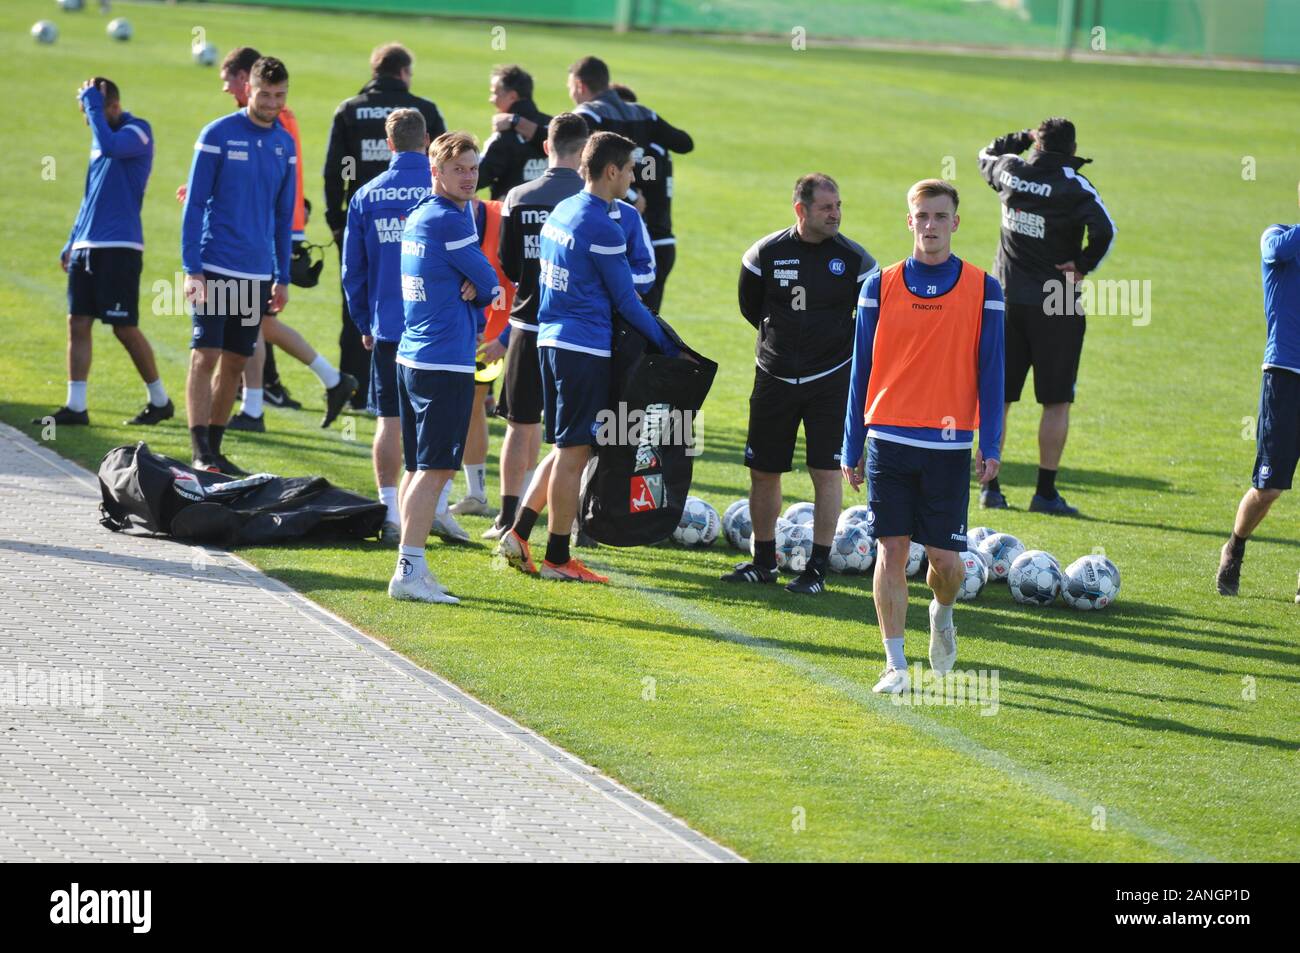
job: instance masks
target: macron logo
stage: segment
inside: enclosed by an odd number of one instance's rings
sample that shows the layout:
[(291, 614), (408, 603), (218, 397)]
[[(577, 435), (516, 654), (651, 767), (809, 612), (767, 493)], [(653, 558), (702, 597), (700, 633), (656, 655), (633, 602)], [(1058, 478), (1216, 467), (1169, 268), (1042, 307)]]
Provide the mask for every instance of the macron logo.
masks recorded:
[(427, 186), (401, 186), (399, 187), (386, 187), (374, 188), (367, 193), (368, 202), (391, 201), (407, 201), (416, 202), (424, 199), (431, 191)]
[(1014, 190), (1048, 198), (1052, 193), (1052, 188), (1050, 184), (1029, 181), (1003, 170), (1000, 176), (1000, 183)]
[(78, 883), (74, 882), (68, 891), (59, 890), (52, 893), (50, 919), (52, 924), (130, 924), (134, 933), (149, 933), (151, 926), (151, 890), (119, 890), (81, 891)]

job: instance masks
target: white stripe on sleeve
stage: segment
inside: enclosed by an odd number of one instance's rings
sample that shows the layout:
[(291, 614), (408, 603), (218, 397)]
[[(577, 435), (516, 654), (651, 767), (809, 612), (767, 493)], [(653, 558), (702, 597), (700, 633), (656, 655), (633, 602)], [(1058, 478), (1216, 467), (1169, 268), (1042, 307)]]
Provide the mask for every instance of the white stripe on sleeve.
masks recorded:
[(610, 255), (625, 254), (627, 250), (626, 243), (614, 246), (591, 245), (590, 251), (595, 254), (603, 254)]
[(477, 235), (471, 235), (459, 240), (445, 243), (445, 249), (448, 251), (453, 251), (471, 244), (477, 241)]
[(147, 145), (149, 142), (148, 136), (141, 127), (129, 123), (124, 126), (125, 129), (129, 129), (137, 135), (141, 139), (142, 143)]
[(195, 146), (195, 150), (218, 154), (222, 153), (220, 147), (199, 142), (196, 142)]

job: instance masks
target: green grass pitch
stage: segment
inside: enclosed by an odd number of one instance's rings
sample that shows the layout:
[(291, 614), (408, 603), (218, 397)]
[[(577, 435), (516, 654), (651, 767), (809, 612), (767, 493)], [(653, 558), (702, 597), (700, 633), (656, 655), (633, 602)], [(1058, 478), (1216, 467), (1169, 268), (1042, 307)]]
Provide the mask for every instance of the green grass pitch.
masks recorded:
[[(153, 123), (158, 149), (145, 209), (144, 321), (172, 395), (182, 397), (189, 320), (149, 314), (153, 280), (173, 281), (180, 264), (176, 186), (184, 181), (198, 128), (233, 108), (214, 71), (190, 62), (191, 29), (201, 26), (222, 51), (246, 42), (287, 61), (313, 201), (333, 107), (364, 83), (371, 46), (396, 37), (416, 52), (415, 90), (437, 101), (451, 127), (486, 133), (488, 68), (517, 60), (536, 76), (541, 109), (565, 108), (564, 68), (581, 54), (597, 53), (657, 111), (695, 135), (697, 151), (676, 161), (678, 257), (664, 314), (722, 369), (703, 414), (704, 444), (694, 489), (721, 510), (748, 486), (741, 460), (754, 335), (734, 305), (739, 256), (752, 240), (790, 222), (789, 189), (797, 174), (817, 168), (837, 176), (844, 192), (844, 230), (887, 264), (909, 253), (903, 193), (917, 178), (948, 173), (964, 194), (955, 252), (987, 268), (997, 242), (998, 203), (978, 175), (974, 155), (993, 136), (1057, 113), (1074, 118), (1090, 174), (1119, 225), (1116, 246), (1098, 277), (1151, 282), (1151, 322), (1091, 317), (1061, 488), (1088, 518), (1061, 522), (1026, 513), (1036, 462), (1036, 408), (1013, 412), (1003, 483), (1016, 510), (991, 518), (970, 514), (1066, 561), (1102, 546), (1124, 573), (1121, 601), (1103, 614), (1017, 606), (1000, 586), (957, 608), (962, 668), (1000, 673), (998, 713), (971, 706), (897, 707), (869, 694), (883, 659), (867, 580), (834, 579), (824, 599), (725, 588), (715, 580), (737, 557), (722, 544), (702, 553), (664, 547), (592, 553), (615, 583), (599, 590), (558, 587), (492, 569), (488, 546), (429, 550), (438, 575), (466, 598), (458, 609), (394, 604), (384, 593), (394, 554), (376, 544), (244, 550), (242, 555), (423, 665), (441, 673), (754, 860), (1300, 860), (1297, 748), (1300, 743), (1300, 607), (1291, 602), (1300, 558), (1295, 501), (1284, 497), (1249, 549), (1240, 599), (1213, 594), (1216, 556), (1250, 472), (1263, 328), (1257, 239), (1266, 223), (1295, 220), (1300, 92), (1293, 76), (895, 53), (740, 42), (507, 25), (503, 51), (489, 25), (212, 6), (114, 5), (136, 28), (129, 44), (110, 42), (96, 11), (64, 16), (46, 0), (19, 0), (0, 9), (3, 232), (0, 254), (0, 419), (20, 427), (64, 398), (64, 281), (56, 260), (81, 194), (89, 138), (72, 97), (83, 78), (104, 73), (122, 85), (126, 107)], [(370, 494), (369, 419), (355, 419), (355, 440), (319, 430), (320, 390), (306, 368), (281, 355), (283, 378), (309, 405), (301, 412), (268, 411), (269, 433), (228, 440), (243, 465), (290, 474), (315, 473)], [(188, 437), (179, 421), (142, 435), (118, 424), (141, 406), (144, 391), (120, 346), (100, 327), (89, 396), (94, 428), (59, 432), (52, 448), (93, 468), (108, 448), (146, 436), (156, 450), (185, 457)], [(331, 251), (320, 287), (294, 290), (285, 318), (337, 360), (338, 274)], [(926, 588), (912, 584), (909, 658), (924, 659)], [(26, 30), (44, 16), (62, 30), (56, 45), (38, 48)], [(785, 481), (787, 503), (811, 496), (806, 472)], [(308, 227), (314, 241), (327, 237), (320, 215)]]

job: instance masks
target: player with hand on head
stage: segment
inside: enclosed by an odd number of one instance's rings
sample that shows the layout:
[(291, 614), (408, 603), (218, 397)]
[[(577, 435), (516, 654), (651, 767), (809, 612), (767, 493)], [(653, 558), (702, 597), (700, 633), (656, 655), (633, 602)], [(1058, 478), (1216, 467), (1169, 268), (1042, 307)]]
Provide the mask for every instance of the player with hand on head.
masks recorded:
[[(1279, 496), (1291, 487), (1300, 454), (1300, 224), (1287, 225), (1275, 224), (1265, 229), (1261, 239), (1262, 275), (1267, 333), (1256, 434), (1257, 448), (1252, 485), (1240, 502), (1231, 536), (1222, 548), (1216, 584), (1219, 595), (1237, 596), (1246, 543)], [(1300, 604), (1300, 584), (1298, 580), (1296, 602)]]
[[(496, 200), (504, 199), (511, 189), (540, 177), (548, 167), (545, 145), (550, 117), (540, 112), (532, 99), (534, 86), (532, 76), (520, 66), (512, 64), (494, 68), (490, 75), (489, 100), (497, 111), (493, 118), (494, 131), (485, 144), (481, 162), (479, 189), (489, 189), (490, 198)], [(528, 136), (519, 129), (521, 123), (527, 123)]]
[(961, 555), (967, 548), (966, 528), (974, 431), (980, 430), (974, 468), (981, 484), (998, 476), (1004, 379), (1003, 296), (998, 280), (951, 254), (951, 239), (959, 224), (957, 190), (947, 181), (932, 179), (918, 182), (908, 191), (908, 226), (914, 237), (913, 255), (869, 278), (858, 303), (851, 381), (841, 451), (843, 474), (856, 492), (867, 478), (870, 492), (867, 524), (879, 545), (872, 592), (888, 662), (873, 692), (901, 694), (911, 685), (903, 646), (909, 593), (905, 568), (912, 539), (924, 545), (929, 562), (927, 581), (935, 597), (930, 604), (930, 663), (936, 677), (951, 671), (956, 658), (956, 631), (952, 611), (964, 578)]
[[(112, 326), (116, 337), (127, 351), (147, 388), (147, 404), (127, 425), (153, 425), (174, 416), (174, 407), (160, 379), (152, 347), (139, 327), (139, 287), (143, 255), (142, 204), (153, 161), (154, 141), (149, 123), (123, 110), (117, 85), (104, 77), (84, 81), (77, 94), (78, 105), (93, 137), (82, 202), (65, 246), (60, 253), (60, 265), (67, 274), (68, 324), (68, 378), (65, 404), (48, 417), (57, 425), (89, 425), (87, 391), (92, 355), (94, 322), (98, 319)], [(45, 425), (46, 416), (31, 421), (35, 425)]]

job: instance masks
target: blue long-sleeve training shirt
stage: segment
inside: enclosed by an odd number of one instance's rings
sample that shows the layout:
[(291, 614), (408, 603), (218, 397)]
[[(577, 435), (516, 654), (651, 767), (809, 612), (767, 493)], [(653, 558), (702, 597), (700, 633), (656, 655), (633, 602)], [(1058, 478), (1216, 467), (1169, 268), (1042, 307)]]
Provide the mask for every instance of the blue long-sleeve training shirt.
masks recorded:
[(1278, 368), (1300, 373), (1300, 225), (1287, 226), (1273, 225), (1264, 231), (1261, 240), (1262, 274), (1267, 330), (1267, 338), (1263, 368)]
[(293, 212), (296, 190), (296, 154), (293, 138), (278, 122), (268, 129), (255, 124), (242, 109), (209, 123), (199, 134), (191, 167), (183, 215), (181, 244), (183, 269), (191, 275), (203, 271), (288, 284)]
[[(863, 459), (865, 442), (868, 436), (937, 449), (969, 451), (973, 443), (973, 433), (966, 429), (946, 433), (940, 428), (906, 427), (872, 424), (869, 433), (863, 417), (872, 364), (874, 340), (878, 320), (881, 274), (877, 271), (867, 279), (858, 301), (853, 359), (841, 459), (844, 465), (853, 467)], [(1005, 377), (1004, 299), (1000, 283), (991, 275), (986, 275), (980, 340), (978, 381), (980, 413), (979, 449), (985, 459), (999, 459), (1004, 401)], [(948, 293), (958, 283), (962, 262), (955, 255), (940, 265), (927, 265), (909, 257), (904, 264), (904, 280), (911, 292), (921, 297), (935, 297)]]
[(362, 335), (389, 342), (400, 341), (405, 325), (401, 275), (401, 243), (409, 211), (433, 192), (429, 162), (422, 151), (398, 152), (390, 161), (389, 169), (361, 187), (349, 202), (342, 260), (342, 282), (351, 318)]
[[(496, 272), (479, 246), (471, 208), (460, 209), (455, 203), (435, 193), (409, 212), (402, 239), (400, 263), (404, 326), (397, 353), (397, 362), (413, 368), (474, 373), (476, 365), (477, 337), (487, 321), (482, 310), (493, 300), (497, 286)], [(477, 296), (470, 302), (461, 298), (461, 286), (466, 279), (472, 282)]]
[(105, 114), (102, 93), (92, 85), (81, 92), (80, 98), (91, 129), (92, 143), (82, 202), (62, 254), (86, 248), (116, 247), (143, 250), (141, 208), (153, 161), (154, 145), (151, 128), (147, 122), (126, 112), (121, 113), (116, 128), (110, 125)]
[(604, 357), (610, 356), (612, 341), (612, 308), (662, 351), (675, 357), (679, 349), (670, 341), (636, 293), (627, 253), (627, 242), (621, 226), (610, 217), (610, 204), (587, 190), (561, 201), (550, 214), (540, 234), (540, 294), (537, 347), (556, 347)]

